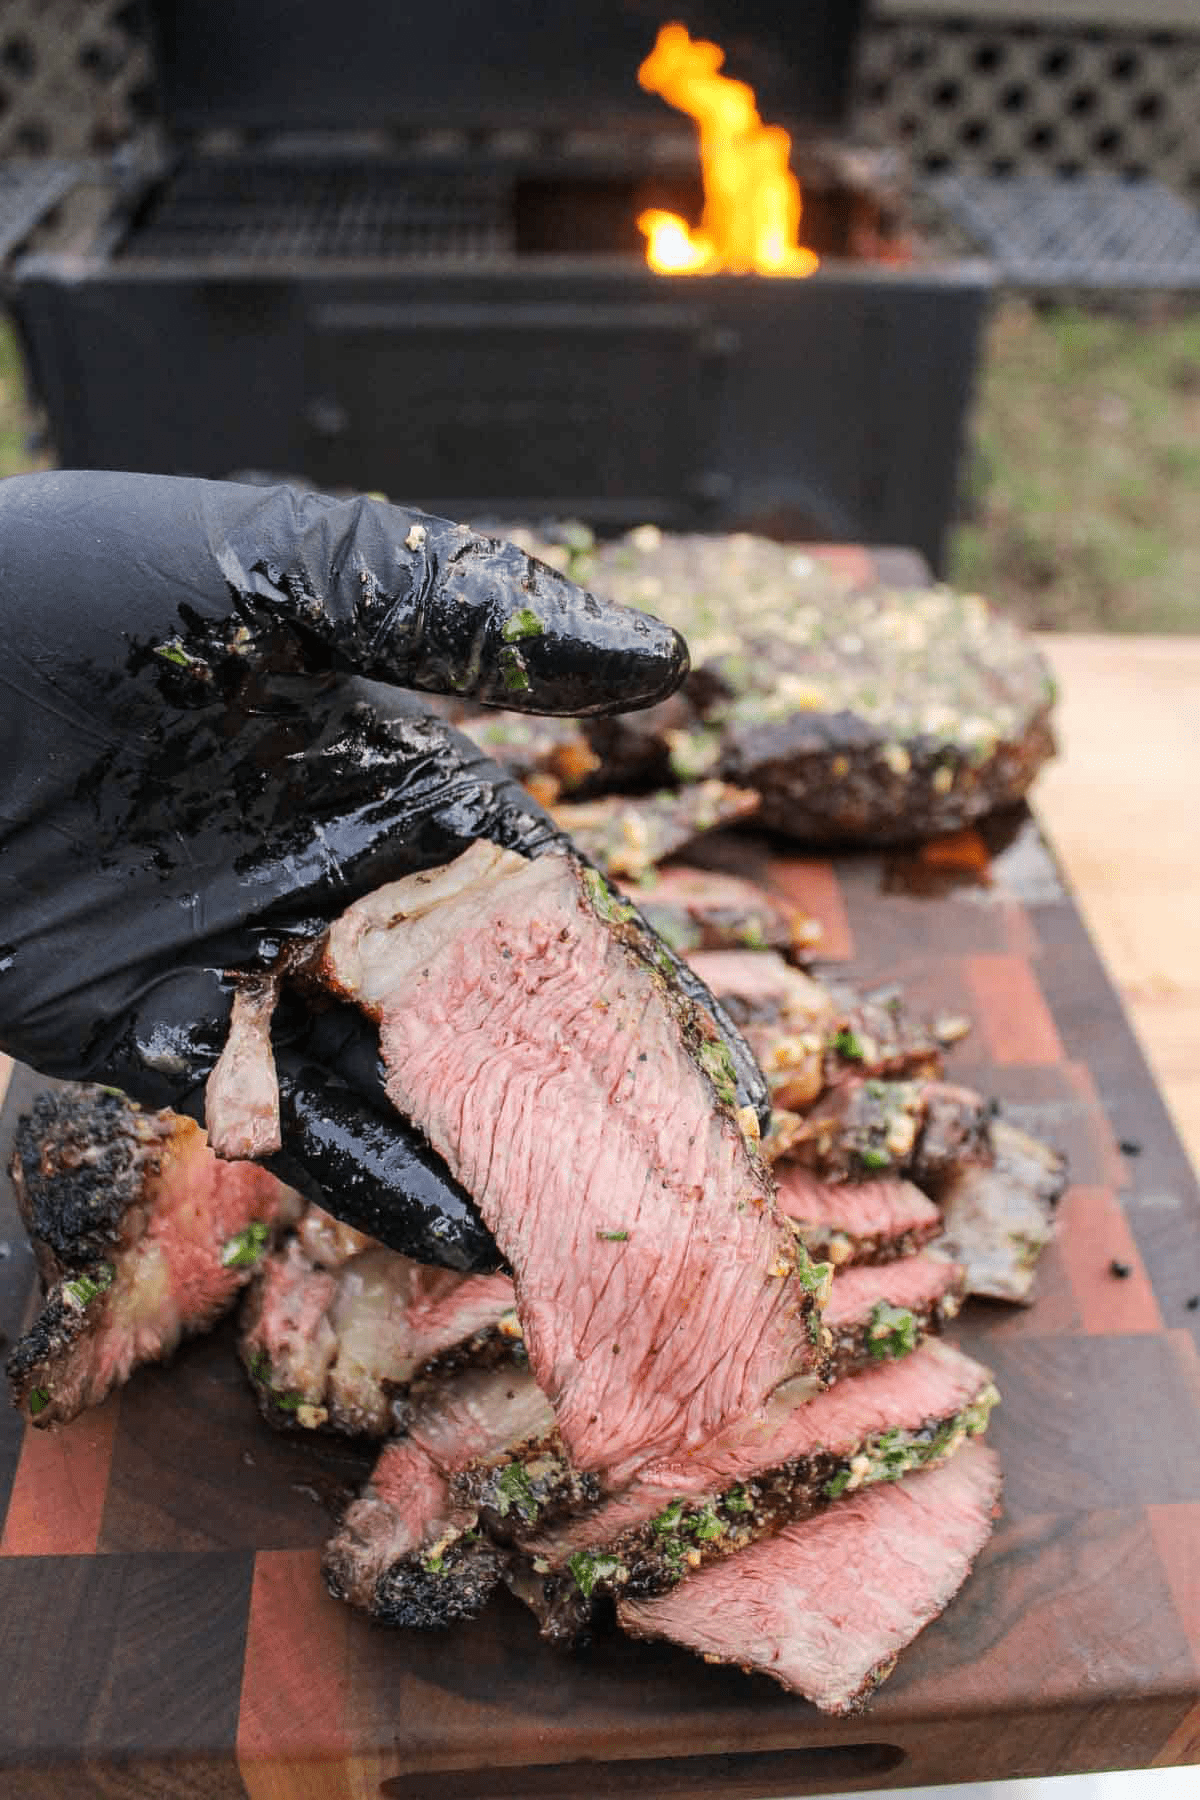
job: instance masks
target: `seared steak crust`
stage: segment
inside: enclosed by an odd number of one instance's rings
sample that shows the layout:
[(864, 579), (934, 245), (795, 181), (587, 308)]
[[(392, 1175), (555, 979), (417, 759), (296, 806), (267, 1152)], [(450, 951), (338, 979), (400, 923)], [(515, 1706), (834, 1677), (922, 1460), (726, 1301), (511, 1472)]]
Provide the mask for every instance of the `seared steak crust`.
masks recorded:
[(194, 1122), (167, 1112), (150, 1114), (111, 1089), (75, 1087), (40, 1096), (18, 1127), (11, 1175), (32, 1238), (46, 1297), (38, 1318), (10, 1353), (7, 1368), (15, 1402), (39, 1428), (65, 1422), (124, 1382), (137, 1364), (169, 1356), (184, 1334), (209, 1327), (232, 1303), (266, 1253), (277, 1225), (297, 1216), (300, 1197), (261, 1167), (218, 1162)]
[(939, 1467), (917, 1473), (898, 1483), (874, 1485), (805, 1522), (790, 1525), (733, 1561), (716, 1564), (657, 1600), (621, 1599), (618, 1620), (631, 1635), (671, 1639), (713, 1660), (761, 1671), (831, 1713), (859, 1711), (904, 1648), (950, 1603), (992, 1530), (1000, 1489), (999, 1462), (985, 1446), (972, 1443)]

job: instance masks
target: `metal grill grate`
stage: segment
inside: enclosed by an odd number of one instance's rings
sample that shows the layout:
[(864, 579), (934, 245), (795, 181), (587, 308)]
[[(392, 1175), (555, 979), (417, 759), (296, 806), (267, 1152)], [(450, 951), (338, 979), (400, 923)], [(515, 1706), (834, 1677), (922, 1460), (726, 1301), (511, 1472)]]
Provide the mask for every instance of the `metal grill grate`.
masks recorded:
[(1165, 290), (1200, 290), (1200, 221), (1189, 207), (1157, 182), (1091, 176), (1075, 179), (1040, 176), (993, 177), (957, 172), (926, 177), (925, 192), (996, 265), (999, 278), (1009, 286), (1037, 289), (1064, 286), (1106, 290), (1142, 288)]
[(258, 161), (235, 159), (190, 162), (156, 196), (120, 250), (124, 262), (197, 260), (231, 262), (427, 259), (476, 260), (505, 254), (515, 247), (509, 184), (485, 173), (467, 176), (368, 163)]

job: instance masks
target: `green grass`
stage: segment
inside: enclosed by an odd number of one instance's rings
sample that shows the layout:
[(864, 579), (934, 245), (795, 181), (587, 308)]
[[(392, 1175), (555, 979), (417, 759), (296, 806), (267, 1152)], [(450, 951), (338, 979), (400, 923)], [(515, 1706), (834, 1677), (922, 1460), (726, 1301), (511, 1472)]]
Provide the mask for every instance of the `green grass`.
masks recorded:
[[(1066, 308), (1044, 312), (1012, 301), (1000, 306), (991, 325), (978, 393), (968, 483), (968, 521), (954, 535), (950, 574), (955, 583), (983, 592), (1033, 627), (1114, 631), (1200, 631), (1200, 310), (1150, 320)], [(12, 329), (0, 319), (0, 477), (46, 464), (47, 459), (30, 451), (19, 355)]]
[(1042, 628), (1167, 632), (1200, 630), (1200, 310), (1150, 319), (1071, 309), (1038, 311), (1012, 301), (999, 308), (991, 328), (979, 391), (968, 490), (969, 521), (954, 534), (950, 578), (986, 593), (1029, 624)]

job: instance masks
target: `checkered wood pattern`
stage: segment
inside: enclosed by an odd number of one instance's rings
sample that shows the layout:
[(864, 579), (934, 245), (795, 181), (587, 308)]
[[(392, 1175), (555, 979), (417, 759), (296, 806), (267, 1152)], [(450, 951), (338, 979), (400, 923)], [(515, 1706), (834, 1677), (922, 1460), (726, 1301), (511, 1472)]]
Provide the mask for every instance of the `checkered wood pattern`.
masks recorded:
[[(103, 1793), (337, 1800), (366, 1795), (416, 1796), (747, 1795), (1012, 1776), (1190, 1760), (1200, 1754), (1200, 1357), (1190, 1295), (1200, 1289), (1200, 1196), (1115, 997), (1034, 827), (1027, 819), (1000, 853), (967, 836), (921, 859), (778, 857), (753, 837), (743, 840), (743, 866), (823, 919), (826, 956), (865, 979), (900, 980), (914, 1005), (971, 1014), (976, 1030), (950, 1054), (951, 1074), (1000, 1097), (1010, 1118), (1068, 1151), (1074, 1178), (1031, 1310), (971, 1302), (957, 1336), (995, 1369), (1004, 1398), (991, 1433), (1006, 1470), (1004, 1518), (964, 1592), (906, 1655), (864, 1719), (833, 1722), (764, 1681), (708, 1666), (668, 1647), (602, 1643), (578, 1659), (548, 1650), (516, 1604), (495, 1602), (481, 1622), (424, 1638), (389, 1635), (327, 1598), (318, 1571), (330, 1510), (367, 1466), (354, 1447), (278, 1437), (261, 1423), (234, 1359), (230, 1327), (186, 1348), (170, 1368), (141, 1371), (122, 1394), (60, 1434), (23, 1433), (14, 1414), (0, 1412), (0, 1790), (54, 1794), (65, 1773)], [(0, 1324), (12, 1337), (29, 1312), (33, 1272), (6, 1189), (0, 1233)], [(4, 1110), (2, 1150), (37, 1081), (18, 1069)], [(1125, 1281), (1109, 1273), (1113, 1258), (1132, 1267)]]

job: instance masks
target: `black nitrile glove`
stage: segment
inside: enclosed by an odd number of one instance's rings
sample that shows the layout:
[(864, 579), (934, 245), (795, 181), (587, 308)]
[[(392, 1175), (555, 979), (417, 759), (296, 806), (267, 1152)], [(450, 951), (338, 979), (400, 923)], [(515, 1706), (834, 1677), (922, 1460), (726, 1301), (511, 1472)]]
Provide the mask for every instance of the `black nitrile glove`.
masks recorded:
[[(225, 1040), (233, 989), (226, 972), (271, 967), (289, 937), (312, 937), (355, 898), (383, 882), (450, 860), (482, 835), (530, 856), (561, 838), (532, 798), (404, 687), (535, 712), (582, 714), (643, 707), (672, 692), (688, 668), (684, 642), (661, 622), (599, 601), (519, 550), (445, 521), (382, 503), (171, 477), (64, 471), (0, 482), (0, 1047), (50, 1076), (112, 1082), (146, 1104), (203, 1114), (203, 1087)], [(496, 1250), (472, 1202), (432, 1151), (392, 1113), (382, 1093), (374, 1034), (349, 1008), (311, 1014), (297, 1002), (283, 1007), (276, 1031), (286, 1175), (306, 1171), (331, 1209), (408, 1254), (462, 1268), (495, 1266)], [(747, 1049), (728, 1025), (744, 1098), (765, 1111), (765, 1089)]]

